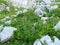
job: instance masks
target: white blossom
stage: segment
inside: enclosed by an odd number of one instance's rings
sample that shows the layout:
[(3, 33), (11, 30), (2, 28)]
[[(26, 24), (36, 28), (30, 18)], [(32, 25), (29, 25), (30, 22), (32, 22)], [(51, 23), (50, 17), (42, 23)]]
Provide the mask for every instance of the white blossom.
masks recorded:
[(13, 31), (17, 30), (17, 29), (13, 27), (9, 27), (5, 26), (3, 30), (0, 34), (0, 38), (1, 42), (4, 42), (11, 38), (12, 34), (13, 36)]

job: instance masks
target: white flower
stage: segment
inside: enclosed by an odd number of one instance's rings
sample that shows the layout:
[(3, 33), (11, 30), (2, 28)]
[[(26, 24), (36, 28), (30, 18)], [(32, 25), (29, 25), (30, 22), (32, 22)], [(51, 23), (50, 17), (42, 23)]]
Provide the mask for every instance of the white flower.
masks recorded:
[(54, 40), (54, 42), (52, 42), (51, 37), (47, 35), (45, 37), (44, 35), (41, 39), (37, 39), (34, 43), (34, 45), (42, 45), (43, 42), (43, 45), (45, 41), (47, 44), (48, 45), (60, 45), (60, 40), (55, 36), (53, 36)]
[(7, 11), (10, 11), (10, 7), (8, 5), (6, 8)]
[(5, 10), (5, 6), (6, 8), (5, 4), (0, 4), (0, 11), (1, 11)]
[(11, 20), (7, 21), (4, 23), (9, 25), (10, 23), (11, 25)]
[(23, 13), (25, 13), (29, 10), (25, 9), (24, 8)]
[(13, 27), (9, 27), (5, 26), (3, 30), (0, 34), (0, 39), (2, 43), (6, 41), (11, 38), (12, 34), (13, 36), (13, 31), (17, 30), (17, 29)]
[(47, 21), (48, 19), (48, 17), (41, 17), (41, 19), (43, 22), (44, 25)]
[(54, 27), (54, 28), (57, 32), (57, 28), (58, 30), (60, 27), (60, 20)]

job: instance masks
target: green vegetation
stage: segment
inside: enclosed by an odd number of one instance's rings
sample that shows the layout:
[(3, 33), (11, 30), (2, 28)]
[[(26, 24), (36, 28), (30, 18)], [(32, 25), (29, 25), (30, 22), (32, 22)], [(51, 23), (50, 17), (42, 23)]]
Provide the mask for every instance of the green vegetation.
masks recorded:
[[(10, 12), (6, 11), (0, 12), (0, 19), (2, 19), (7, 16), (10, 16), (11, 17), (11, 19), (12, 21), (13, 22), (9, 25), (5, 24), (1, 22), (0, 21), (0, 25), (3, 24), (5, 26), (10, 26), (18, 28), (16, 29), (18, 30), (14, 32), (14, 34), (11, 39), (4, 43), (0, 43), (0, 45), (33, 45), (34, 41), (39, 38), (39, 39), (43, 36), (48, 34), (48, 35), (52, 37), (55, 36), (57, 36), (60, 40), (60, 29), (57, 31), (56, 32), (53, 28), (57, 23), (60, 19), (60, 8), (57, 9), (50, 12), (47, 12), (49, 13), (45, 16), (51, 17), (49, 16), (54, 16), (54, 18), (49, 19), (51, 18), (48, 19), (46, 24), (43, 24), (43, 20), (42, 22), (41, 19), (38, 15), (37, 16), (34, 12), (35, 9), (28, 9), (28, 12), (21, 14), (20, 14), (16, 17), (12, 17), (11, 16), (13, 15), (16, 14), (17, 11), (20, 10), (24, 9), (25, 8), (20, 8), (16, 11), (13, 9), (16, 7), (11, 6), (11, 11)], [(33, 24), (36, 23), (36, 25)], [(12, 7), (13, 7), (13, 8), (12, 9)], [(17, 20), (14, 20), (15, 19)]]

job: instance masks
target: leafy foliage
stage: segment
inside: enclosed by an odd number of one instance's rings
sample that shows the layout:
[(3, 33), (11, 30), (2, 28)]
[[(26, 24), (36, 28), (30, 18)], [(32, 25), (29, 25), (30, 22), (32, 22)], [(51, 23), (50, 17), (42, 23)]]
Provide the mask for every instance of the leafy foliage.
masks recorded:
[[(11, 11), (7, 12), (9, 11), (6, 11), (0, 12), (1, 16), (0, 14), (0, 19), (5, 18), (3, 17), (10, 16), (12, 21), (12, 23), (8, 26), (16, 27), (17, 29), (18, 30), (14, 32), (14, 34), (11, 39), (4, 43), (0, 43), (0, 45), (33, 45), (34, 41), (38, 38), (40, 38), (45, 35), (47, 35), (52, 36), (50, 37), (57, 36), (59, 39), (60, 37), (60, 30), (56, 31), (52, 28), (57, 24), (57, 23), (60, 19), (60, 9), (53, 10), (53, 11), (47, 13), (49, 14), (45, 15), (49, 17), (53, 15), (54, 17), (50, 19), (50, 17), (47, 21), (46, 24), (43, 24), (43, 21), (41, 19), (41, 17), (40, 17), (34, 13), (34, 10), (36, 9), (28, 9), (28, 11), (26, 13), (20, 14), (16, 17), (11, 17), (14, 13), (15, 15), (18, 10), (22, 10), (25, 8), (19, 8), (16, 12), (15, 9), (14, 11), (15, 7), (11, 6)], [(5, 27), (6, 25), (1, 22), (0, 23), (1, 25), (2, 23)], [(12, 9), (12, 7), (13, 7), (13, 8)], [(15, 19), (17, 20), (14, 20)]]

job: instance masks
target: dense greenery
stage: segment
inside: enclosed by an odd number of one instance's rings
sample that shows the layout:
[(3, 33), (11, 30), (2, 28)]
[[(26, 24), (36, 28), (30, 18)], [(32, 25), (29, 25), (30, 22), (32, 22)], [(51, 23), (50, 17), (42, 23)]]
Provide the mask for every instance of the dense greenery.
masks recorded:
[[(12, 18), (9, 20), (12, 20), (12, 23), (9, 25), (5, 24), (1, 22), (0, 21), (0, 25), (4, 24), (2, 25), (6, 26), (10, 26), (18, 28), (16, 29), (18, 30), (14, 32), (14, 34), (11, 39), (4, 43), (0, 43), (0, 45), (33, 45), (34, 41), (39, 38), (39, 39), (43, 36), (48, 34), (48, 35), (52, 37), (55, 36), (57, 36), (60, 40), (60, 29), (57, 30), (59, 31), (55, 31), (53, 28), (57, 23), (60, 19), (60, 8), (57, 9), (47, 13), (47, 15), (44, 15), (49, 17), (53, 16), (55, 17), (51, 18), (48, 19), (46, 24), (43, 24), (43, 21), (41, 19), (41, 17), (40, 17), (34, 13), (34, 10), (36, 9), (28, 9), (28, 12), (21, 14), (20, 14), (16, 17), (12, 17), (12, 15), (17, 14), (15, 13), (19, 10), (22, 10), (24, 8), (20, 8), (16, 11), (15, 11), (13, 6), (13, 9), (11, 5), (11, 11), (10, 12), (6, 11), (0, 12), (0, 19), (2, 19), (7, 16), (10, 16)], [(37, 23), (36, 24), (36, 25), (33, 24)], [(17, 20), (14, 20), (15, 19)]]

